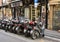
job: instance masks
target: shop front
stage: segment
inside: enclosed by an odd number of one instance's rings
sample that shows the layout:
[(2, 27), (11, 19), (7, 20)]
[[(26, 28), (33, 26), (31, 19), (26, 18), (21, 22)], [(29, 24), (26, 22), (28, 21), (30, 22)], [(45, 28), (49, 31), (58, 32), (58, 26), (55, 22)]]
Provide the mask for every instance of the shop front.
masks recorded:
[(17, 1), (19, 2), (12, 2), (11, 5), (12, 17), (15, 18), (16, 18), (22, 15), (24, 16), (24, 11), (22, 5), (23, 7), (22, 1)]
[(59, 4), (60, 1), (56, 0), (58, 1), (52, 1), (50, 4), (50, 9), (48, 17), (48, 29), (55, 30), (60, 30), (60, 2)]
[(60, 30), (60, 5), (56, 5), (54, 8), (53, 13), (53, 20), (52, 24), (54, 24), (52, 26), (54, 27), (52, 27), (54, 31), (55, 30)]
[(4, 17), (5, 15), (7, 19), (12, 19), (12, 15), (11, 8), (10, 7), (6, 7), (5, 10), (5, 12)]
[(11, 9), (7, 6), (9, 5), (3, 5), (2, 7), (1, 5), (0, 12), (0, 18), (3, 19), (6, 17), (7, 18), (11, 17), (9, 16), (11, 12), (10, 11), (9, 9)]

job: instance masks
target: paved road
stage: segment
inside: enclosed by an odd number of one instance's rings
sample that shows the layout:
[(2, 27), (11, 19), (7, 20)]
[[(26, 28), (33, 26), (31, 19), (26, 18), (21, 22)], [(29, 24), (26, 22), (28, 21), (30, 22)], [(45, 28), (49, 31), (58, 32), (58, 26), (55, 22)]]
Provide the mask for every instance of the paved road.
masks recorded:
[(5, 30), (0, 30), (0, 42), (59, 42), (59, 41), (54, 40), (46, 38), (45, 36), (45, 38), (41, 38), (39, 39), (33, 40), (29, 38), (27, 38), (22, 35), (18, 35), (11, 33), (3, 31)]
[(47, 30), (46, 28), (45, 33), (45, 35), (56, 38), (60, 39), (60, 33), (56, 31), (51, 30)]

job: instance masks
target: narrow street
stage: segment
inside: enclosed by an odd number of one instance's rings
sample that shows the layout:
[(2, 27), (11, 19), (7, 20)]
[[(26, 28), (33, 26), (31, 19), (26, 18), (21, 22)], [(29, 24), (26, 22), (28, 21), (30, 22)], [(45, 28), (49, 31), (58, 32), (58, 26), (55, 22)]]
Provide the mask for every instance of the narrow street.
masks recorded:
[(60, 42), (60, 41), (55, 40), (47, 38), (48, 37), (41, 38), (34, 40), (30, 39), (32, 38), (24, 37), (24, 35), (19, 35), (8, 32), (3, 31), (5, 30), (0, 30), (0, 42)]
[(56, 38), (60, 39), (60, 33), (56, 31), (52, 30), (49, 30), (45, 29), (45, 35), (47, 36)]

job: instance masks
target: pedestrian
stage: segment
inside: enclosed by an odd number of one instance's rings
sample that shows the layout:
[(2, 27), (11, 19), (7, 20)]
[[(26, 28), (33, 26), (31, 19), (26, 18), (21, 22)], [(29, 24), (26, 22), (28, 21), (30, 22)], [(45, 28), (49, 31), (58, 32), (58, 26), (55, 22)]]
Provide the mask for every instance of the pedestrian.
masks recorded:
[(45, 33), (44, 35), (45, 27), (45, 18), (43, 16), (41, 19), (41, 24), (40, 22), (41, 26), (41, 33), (44, 38)]

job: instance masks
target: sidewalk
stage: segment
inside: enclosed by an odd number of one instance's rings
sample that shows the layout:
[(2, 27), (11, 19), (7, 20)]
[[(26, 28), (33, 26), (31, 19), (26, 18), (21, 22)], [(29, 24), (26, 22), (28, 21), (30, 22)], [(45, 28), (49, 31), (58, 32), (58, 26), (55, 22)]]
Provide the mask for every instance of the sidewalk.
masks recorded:
[(56, 31), (45, 29), (45, 35), (47, 36), (56, 38), (60, 39), (60, 33)]

